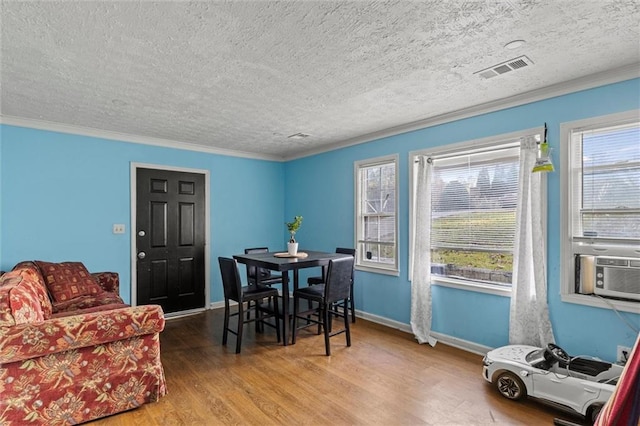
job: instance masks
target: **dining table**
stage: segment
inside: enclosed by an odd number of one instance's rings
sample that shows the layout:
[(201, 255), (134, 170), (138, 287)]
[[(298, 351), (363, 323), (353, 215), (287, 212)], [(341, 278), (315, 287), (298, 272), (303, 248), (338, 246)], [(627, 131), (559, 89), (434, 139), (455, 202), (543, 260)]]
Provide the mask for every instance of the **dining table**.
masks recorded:
[[(299, 270), (306, 268), (322, 267), (322, 276), (326, 278), (326, 268), (331, 260), (350, 256), (344, 254), (305, 250), (301, 250), (295, 255), (290, 255), (286, 252), (271, 252), (233, 255), (233, 258), (239, 263), (282, 273), (282, 301), (283, 345), (288, 345), (291, 332), (291, 316), (289, 286), (289, 271), (293, 272), (293, 292), (299, 287)], [(258, 281), (259, 286), (259, 278), (260, 274), (256, 274)]]

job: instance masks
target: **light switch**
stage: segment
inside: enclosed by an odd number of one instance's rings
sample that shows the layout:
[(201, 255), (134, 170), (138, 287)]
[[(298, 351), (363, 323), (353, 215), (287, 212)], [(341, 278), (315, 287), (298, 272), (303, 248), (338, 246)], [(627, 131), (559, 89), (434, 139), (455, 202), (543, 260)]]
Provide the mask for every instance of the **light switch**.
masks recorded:
[(125, 224), (114, 224), (113, 227), (113, 234), (124, 234), (125, 232)]

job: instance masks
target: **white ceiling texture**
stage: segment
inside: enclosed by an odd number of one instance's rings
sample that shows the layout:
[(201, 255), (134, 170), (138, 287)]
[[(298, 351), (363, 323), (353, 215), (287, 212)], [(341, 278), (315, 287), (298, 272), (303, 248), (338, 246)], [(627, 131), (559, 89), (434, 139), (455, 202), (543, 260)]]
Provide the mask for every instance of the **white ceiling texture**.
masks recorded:
[[(214, 1), (210, 2), (56, 1), (1, 1), (1, 100), (0, 119), (4, 123), (98, 135), (132, 141), (279, 160), (290, 159), (481, 112), (640, 75), (640, 0), (469, 0), (379, 1)], [(526, 41), (512, 50), (504, 46), (517, 39)]]

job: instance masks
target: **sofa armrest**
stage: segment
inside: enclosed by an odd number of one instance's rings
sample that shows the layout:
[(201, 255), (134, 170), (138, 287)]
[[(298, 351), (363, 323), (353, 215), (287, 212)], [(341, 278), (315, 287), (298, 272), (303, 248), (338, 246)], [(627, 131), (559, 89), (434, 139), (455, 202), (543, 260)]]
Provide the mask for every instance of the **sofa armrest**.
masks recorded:
[(101, 288), (106, 291), (117, 294), (119, 294), (119, 274), (116, 272), (99, 272), (91, 274), (97, 281)]
[(135, 307), (130, 307), (50, 319), (42, 322), (22, 324), (0, 328), (0, 364), (21, 361), (78, 348), (98, 345), (137, 336), (162, 332), (165, 322), (162, 308), (158, 305), (144, 305)]

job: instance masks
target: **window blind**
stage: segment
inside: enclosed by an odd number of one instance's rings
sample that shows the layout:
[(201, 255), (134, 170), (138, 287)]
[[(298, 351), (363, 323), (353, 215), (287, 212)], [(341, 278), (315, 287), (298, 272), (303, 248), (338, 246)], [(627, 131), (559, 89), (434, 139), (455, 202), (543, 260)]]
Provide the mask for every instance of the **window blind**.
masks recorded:
[(432, 214), (432, 248), (485, 251), (512, 252), (515, 233), (515, 217), (517, 202), (519, 170), (519, 148), (510, 146), (501, 149), (496, 147), (490, 152), (472, 153), (450, 157), (433, 159)]
[(574, 237), (622, 239), (640, 239), (640, 126), (638, 122), (628, 125), (574, 133), (572, 138), (573, 158), (572, 169), (579, 187), (574, 191), (572, 200), (574, 213), (573, 228)]

